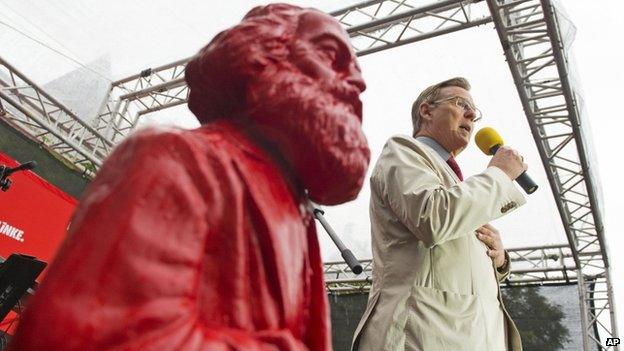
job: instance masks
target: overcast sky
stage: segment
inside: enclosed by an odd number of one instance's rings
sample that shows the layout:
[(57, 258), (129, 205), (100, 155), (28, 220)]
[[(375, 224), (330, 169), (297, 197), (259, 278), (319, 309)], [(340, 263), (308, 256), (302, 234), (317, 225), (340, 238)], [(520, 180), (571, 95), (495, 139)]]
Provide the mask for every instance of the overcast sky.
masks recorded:
[[(59, 0), (54, 1), (0, 0), (0, 55), (41, 86), (84, 65), (92, 67), (85, 74), (86, 79), (108, 82), (192, 55), (218, 32), (236, 23), (253, 6), (265, 2), (232, 0), (221, 2), (193, 0), (182, 1), (148, 0), (135, 1)], [(360, 61), (368, 88), (364, 95), (364, 130), (369, 140), (373, 156), (371, 169), (386, 139), (394, 134), (411, 132), (410, 107), (415, 96), (428, 85), (453, 76), (464, 76), (472, 82), (474, 101), (485, 114), (481, 126), (494, 126), (505, 139), (507, 144), (520, 150), (530, 167), (529, 172), (542, 188), (529, 197), (527, 205), (512, 214), (492, 223), (500, 229), (507, 247), (533, 246), (567, 243), (553, 198), (493, 24), (482, 26), (362, 57)], [(595, 149), (589, 150), (597, 158), (605, 208), (604, 223), (613, 269), (612, 273), (619, 310), (620, 331), (624, 322), (624, 262), (618, 255), (624, 248), (622, 236), (624, 200), (619, 181), (621, 169), (619, 151), (624, 124), (621, 107), (624, 77), (620, 65), (624, 62), (622, 18), (624, 7), (621, 1), (611, 0), (592, 1), (565, 0), (564, 5), (577, 30), (573, 47)], [(370, 225), (368, 221), (368, 189), (367, 185), (355, 202), (326, 209), (329, 221), (360, 258), (370, 258)], [(146, 116), (145, 123), (174, 123), (188, 127), (196, 126), (196, 122), (184, 106)], [(457, 159), (466, 175), (478, 173), (486, 167), (489, 160), (472, 145)], [(356, 1), (309, 1), (291, 2), (305, 6), (316, 6), (325, 11), (341, 8)], [(337, 259), (337, 252), (321, 230), (324, 259)], [(413, 4), (425, 4), (431, 1), (412, 1)], [(62, 89), (56, 84), (50, 89)]]

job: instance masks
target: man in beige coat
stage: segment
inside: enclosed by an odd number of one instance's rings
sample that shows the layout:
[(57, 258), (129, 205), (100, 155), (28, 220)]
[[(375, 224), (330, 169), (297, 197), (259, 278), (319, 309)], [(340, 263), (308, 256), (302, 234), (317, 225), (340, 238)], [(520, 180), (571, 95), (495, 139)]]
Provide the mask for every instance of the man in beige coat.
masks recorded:
[(421, 93), (412, 108), (414, 136), (394, 136), (386, 143), (372, 174), (370, 211), (372, 232), (373, 268), (372, 284), (367, 307), (354, 336), (353, 350), (368, 351), (397, 351), (401, 350), (436, 351), (520, 351), (522, 347), (518, 331), (505, 309), (500, 295), (499, 284), (509, 273), (509, 261), (498, 231), (487, 222), (510, 213), (526, 201), (512, 181), (528, 168), (518, 153), (504, 146), (494, 155), (485, 171), (464, 180), (454, 158), (467, 146), (480, 113), (473, 105), (469, 84), (464, 78), (454, 78), (429, 87)]

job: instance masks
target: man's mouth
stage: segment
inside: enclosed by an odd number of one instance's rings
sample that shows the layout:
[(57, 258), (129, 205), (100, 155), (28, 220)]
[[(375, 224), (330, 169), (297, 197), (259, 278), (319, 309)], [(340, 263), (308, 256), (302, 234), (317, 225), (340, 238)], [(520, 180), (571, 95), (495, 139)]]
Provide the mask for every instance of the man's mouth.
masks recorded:
[(465, 130), (469, 133), (470, 133), (471, 129), (469, 126), (463, 125), (458, 128)]

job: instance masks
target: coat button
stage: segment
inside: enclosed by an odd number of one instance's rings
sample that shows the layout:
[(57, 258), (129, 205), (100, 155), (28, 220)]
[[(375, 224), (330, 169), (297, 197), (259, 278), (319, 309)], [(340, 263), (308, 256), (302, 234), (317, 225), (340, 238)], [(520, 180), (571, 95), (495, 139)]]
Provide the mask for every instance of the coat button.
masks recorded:
[(501, 213), (505, 213), (514, 208), (517, 206), (517, 203), (513, 201), (505, 205), (501, 208)]

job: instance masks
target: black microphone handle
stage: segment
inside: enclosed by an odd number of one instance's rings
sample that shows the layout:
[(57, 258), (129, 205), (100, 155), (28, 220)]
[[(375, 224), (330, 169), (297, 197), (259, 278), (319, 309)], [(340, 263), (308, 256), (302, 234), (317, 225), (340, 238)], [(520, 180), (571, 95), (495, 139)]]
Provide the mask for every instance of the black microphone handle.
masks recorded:
[[(538, 186), (527, 173), (525, 170), (520, 176), (518, 176), (515, 180), (520, 186), (527, 194), (531, 194), (535, 192), (538, 188)], [(501, 145), (494, 145), (490, 150), (493, 155), (497, 152)]]
[(531, 194), (535, 192), (538, 188), (538, 186), (527, 173), (525, 170), (518, 178), (514, 179), (522, 188), (527, 194)]

